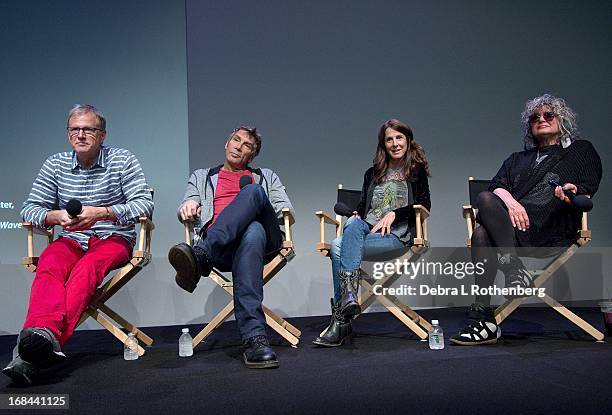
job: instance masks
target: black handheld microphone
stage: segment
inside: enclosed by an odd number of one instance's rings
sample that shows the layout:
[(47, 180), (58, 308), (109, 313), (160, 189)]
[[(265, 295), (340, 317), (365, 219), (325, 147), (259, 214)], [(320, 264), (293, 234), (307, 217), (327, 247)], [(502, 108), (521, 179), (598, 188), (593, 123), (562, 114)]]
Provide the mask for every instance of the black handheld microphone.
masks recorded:
[(248, 175), (244, 175), (240, 177), (239, 186), (240, 189), (250, 184), (253, 184), (253, 178), (250, 176)]
[(334, 212), (339, 215), (349, 217), (353, 216), (353, 210), (350, 209), (346, 204), (342, 202), (339, 202), (335, 204), (334, 208)]
[[(593, 204), (592, 200), (585, 195), (577, 195), (572, 192), (568, 190), (563, 190), (564, 194), (568, 197), (574, 206), (580, 211), (585, 212), (589, 212), (593, 208)], [(554, 188), (558, 186), (563, 186), (557, 181), (552, 179), (548, 181), (550, 185)]]
[(82, 211), (82, 205), (80, 201), (75, 199), (70, 199), (72, 200), (69, 200), (66, 206), (66, 210), (68, 214), (71, 218), (74, 218), (78, 216)]

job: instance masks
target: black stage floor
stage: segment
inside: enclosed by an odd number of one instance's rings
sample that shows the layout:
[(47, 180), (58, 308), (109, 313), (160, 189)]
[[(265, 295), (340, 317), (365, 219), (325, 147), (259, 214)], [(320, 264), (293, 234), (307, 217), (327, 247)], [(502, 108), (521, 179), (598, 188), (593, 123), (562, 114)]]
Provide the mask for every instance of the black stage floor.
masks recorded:
[[(39, 384), (26, 388), (13, 386), (5, 376), (0, 377), (0, 394), (34, 393), (38, 394), (69, 393), (70, 412), (81, 414), (156, 413), (245, 414), (278, 414), (307, 413), (312, 414), (505, 413), (553, 414), (564, 413), (612, 413), (612, 348), (609, 342), (597, 343), (549, 308), (522, 307), (502, 325), (503, 337), (497, 345), (474, 347), (451, 346), (447, 339), (462, 326), (463, 309), (419, 310), (424, 317), (439, 319), (445, 331), (446, 347), (440, 351), (429, 350), (427, 342), (422, 342), (389, 313), (366, 314), (355, 322), (355, 336), (351, 343), (340, 348), (317, 349), (309, 343), (328, 322), (328, 316), (289, 319), (303, 332), (300, 348), (291, 348), (274, 333), (271, 340), (279, 356), (281, 368), (273, 370), (249, 370), (243, 366), (235, 322), (226, 323), (196, 350), (192, 358), (179, 358), (176, 353), (181, 326), (153, 327), (143, 330), (157, 341), (138, 361), (123, 361), (122, 345), (109, 334), (100, 330), (77, 332), (65, 349), (70, 359), (52, 374), (45, 374)], [(1, 336), (0, 341), (0, 358), (3, 365), (9, 360), (16, 336)], [(576, 312), (601, 330), (604, 326), (599, 311), (592, 308), (579, 308)], [(190, 326), (192, 334), (202, 326)]]

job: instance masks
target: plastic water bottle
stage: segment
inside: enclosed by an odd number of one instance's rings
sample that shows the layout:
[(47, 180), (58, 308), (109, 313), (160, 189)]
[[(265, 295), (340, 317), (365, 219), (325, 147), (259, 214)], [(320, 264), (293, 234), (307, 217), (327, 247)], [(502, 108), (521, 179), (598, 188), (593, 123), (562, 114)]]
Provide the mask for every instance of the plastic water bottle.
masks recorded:
[(179, 338), (179, 357), (189, 357), (193, 355), (192, 337), (190, 336), (188, 328), (183, 328), (181, 336)]
[(432, 320), (432, 327), (429, 333), (429, 345), (430, 349), (435, 350), (439, 350), (444, 348), (444, 340), (443, 331), (439, 324), (438, 320)]
[(127, 338), (124, 344), (124, 360), (135, 360), (139, 358), (138, 351), (138, 341), (134, 333), (129, 333)]

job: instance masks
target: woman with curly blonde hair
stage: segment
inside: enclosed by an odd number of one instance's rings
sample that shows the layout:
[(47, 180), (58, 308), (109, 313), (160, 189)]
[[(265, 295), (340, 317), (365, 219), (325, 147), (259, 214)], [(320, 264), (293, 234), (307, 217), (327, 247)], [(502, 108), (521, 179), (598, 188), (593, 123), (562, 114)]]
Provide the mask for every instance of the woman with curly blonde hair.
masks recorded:
[[(533, 279), (517, 254), (517, 248), (521, 247), (521, 252), (530, 256), (541, 255), (544, 247), (558, 250), (571, 245), (576, 240), (581, 221), (580, 206), (575, 206), (566, 193), (593, 196), (598, 189), (602, 173), (601, 159), (590, 142), (579, 138), (575, 112), (560, 98), (546, 94), (527, 101), (521, 119), (525, 151), (514, 153), (507, 158), (493, 179), (488, 191), (480, 193), (477, 201), (479, 226), (474, 230), (471, 240), (473, 262), (482, 262), (486, 271), (475, 280), (482, 287), (492, 286), (498, 268), (505, 276), (505, 284), (509, 293), (508, 298), (519, 297), (533, 287)], [(490, 344), (496, 343), (500, 333), (490, 306), (490, 295), (479, 295), (468, 311), (467, 326), (450, 339), (452, 343), (463, 345)]]

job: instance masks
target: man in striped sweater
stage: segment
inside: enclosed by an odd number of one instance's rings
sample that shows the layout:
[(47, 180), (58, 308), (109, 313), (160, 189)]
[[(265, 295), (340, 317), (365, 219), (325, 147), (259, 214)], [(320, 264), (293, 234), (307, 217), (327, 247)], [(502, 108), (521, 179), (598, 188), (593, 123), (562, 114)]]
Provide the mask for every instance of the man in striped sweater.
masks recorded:
[[(34, 182), (28, 198), (23, 205), (22, 218), (39, 228), (61, 226), (62, 232), (41, 254), (30, 294), (29, 306), (23, 330), (19, 334), (13, 361), (1, 371), (18, 383), (31, 384), (40, 369), (49, 367), (67, 358), (61, 349), (71, 336), (82, 314), (107, 272), (121, 266), (130, 259), (136, 238), (135, 223), (140, 215), (152, 216), (153, 200), (141, 167), (135, 156), (125, 149), (102, 146), (106, 136), (106, 122), (102, 113), (91, 105), (77, 105), (69, 112), (67, 124), (68, 139), (73, 151), (54, 154), (45, 161)], [(82, 206), (81, 212), (72, 216), (65, 210), (70, 200), (78, 200)]]

